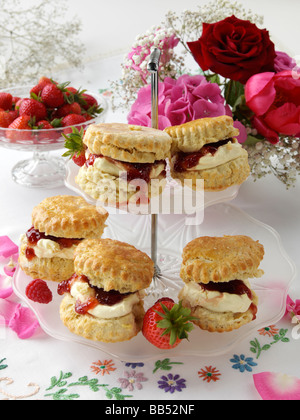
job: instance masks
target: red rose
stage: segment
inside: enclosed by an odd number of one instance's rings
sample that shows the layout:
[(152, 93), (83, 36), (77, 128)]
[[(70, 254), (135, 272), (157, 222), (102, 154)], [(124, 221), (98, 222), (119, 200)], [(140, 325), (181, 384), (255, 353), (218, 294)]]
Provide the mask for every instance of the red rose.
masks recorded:
[(256, 25), (246, 20), (241, 20), (233, 16), (213, 24), (203, 24), (203, 32), (201, 38), (197, 41), (187, 43), (195, 59), (203, 71), (210, 70), (226, 78), (245, 84), (248, 79), (253, 75), (261, 72), (274, 71), (274, 61), (276, 56), (274, 44), (270, 39), (268, 31), (259, 29)]
[(255, 75), (249, 79), (245, 87), (245, 95), (247, 106), (254, 112), (253, 124), (260, 134), (264, 136), (269, 142), (276, 144), (279, 140), (279, 134), (290, 136), (300, 137), (300, 78), (292, 71), (284, 71), (276, 74), (271, 72), (262, 73)]

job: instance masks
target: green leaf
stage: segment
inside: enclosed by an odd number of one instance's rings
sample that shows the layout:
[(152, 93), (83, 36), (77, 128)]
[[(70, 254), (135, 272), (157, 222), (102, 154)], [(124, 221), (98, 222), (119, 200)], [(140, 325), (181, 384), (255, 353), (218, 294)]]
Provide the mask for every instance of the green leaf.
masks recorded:
[(271, 346), (267, 344), (268, 345), (264, 345), (262, 348), (263, 351), (266, 351), (270, 349), (271, 347)]
[(244, 144), (250, 146), (255, 146), (255, 144), (262, 141), (262, 139), (258, 137), (250, 135), (248, 135), (247, 139)]
[(245, 93), (244, 85), (237, 81), (230, 80), (225, 86), (225, 91), (224, 93), (226, 102), (232, 107), (235, 107), (237, 102), (239, 101), (241, 96)]
[(176, 365), (183, 364), (182, 362), (171, 362), (169, 358), (165, 358), (167, 359), (161, 360), (163, 361), (159, 360), (155, 362), (155, 368), (153, 371), (154, 374), (159, 369), (163, 370), (168, 371), (172, 369), (172, 365)]

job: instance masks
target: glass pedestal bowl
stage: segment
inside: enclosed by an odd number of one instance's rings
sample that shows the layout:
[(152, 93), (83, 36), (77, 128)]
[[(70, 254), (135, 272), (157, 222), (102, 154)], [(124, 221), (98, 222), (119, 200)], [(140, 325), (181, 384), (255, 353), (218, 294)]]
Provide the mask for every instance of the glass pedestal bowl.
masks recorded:
[[(53, 188), (63, 186), (66, 172), (64, 158), (51, 156), (50, 152), (64, 148), (65, 139), (62, 134), (66, 132), (67, 127), (41, 130), (19, 130), (0, 127), (0, 146), (13, 150), (34, 153), (30, 158), (19, 162), (12, 168), (12, 177), (15, 182), (23, 186), (34, 188)], [(73, 126), (79, 129), (94, 123), (104, 122), (108, 109), (108, 104), (105, 98), (101, 95), (89, 91), (85, 92), (97, 99), (99, 105), (103, 110), (98, 116), (82, 124)], [(14, 97), (28, 97), (31, 87), (27, 86), (8, 88), (0, 92), (10, 92)]]

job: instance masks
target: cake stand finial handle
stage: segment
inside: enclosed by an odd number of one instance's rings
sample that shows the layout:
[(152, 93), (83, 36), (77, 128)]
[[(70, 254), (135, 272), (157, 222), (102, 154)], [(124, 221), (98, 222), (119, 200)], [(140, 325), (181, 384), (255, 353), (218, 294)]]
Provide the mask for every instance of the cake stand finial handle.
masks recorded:
[[(161, 52), (158, 48), (152, 49), (148, 65), (148, 70), (151, 75), (151, 91), (152, 111), (151, 115), (152, 123), (152, 128), (158, 129), (158, 93), (159, 87), (158, 78), (158, 74)], [(158, 277), (160, 273), (160, 270), (157, 263), (157, 229), (158, 231), (157, 222), (157, 215), (153, 214), (151, 217), (151, 257), (155, 265), (155, 274), (154, 279)]]
[(159, 87), (158, 82), (158, 73), (161, 54), (161, 52), (158, 48), (154, 48), (151, 53), (148, 65), (148, 71), (150, 72), (151, 76), (151, 89), (152, 111), (152, 128), (158, 129), (158, 91)]

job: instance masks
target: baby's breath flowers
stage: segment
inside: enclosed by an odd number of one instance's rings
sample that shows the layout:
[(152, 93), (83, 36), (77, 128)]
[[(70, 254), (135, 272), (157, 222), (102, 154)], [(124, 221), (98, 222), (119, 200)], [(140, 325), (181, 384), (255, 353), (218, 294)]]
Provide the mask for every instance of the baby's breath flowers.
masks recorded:
[(280, 136), (280, 141), (275, 145), (263, 140), (259, 141), (252, 145), (244, 145), (244, 146), (248, 152), (249, 158), (249, 164), (251, 168), (251, 173), (254, 180), (260, 179), (269, 174), (275, 175), (288, 189), (295, 185), (297, 178), (300, 174), (300, 144), (298, 139), (291, 137)]
[(140, 88), (149, 83), (150, 78), (147, 69), (149, 59), (152, 49), (155, 47), (161, 50), (162, 54), (160, 60), (160, 65), (158, 74), (161, 81), (168, 77), (176, 78), (180, 71), (184, 65), (184, 58), (175, 53), (175, 48), (178, 44), (180, 40), (177, 38), (173, 29), (160, 26), (154, 26), (145, 33), (137, 36), (135, 41), (129, 54), (125, 56), (124, 61), (121, 65), (122, 69), (122, 77), (120, 81), (111, 83), (113, 92), (112, 99), (113, 108), (115, 108), (117, 98), (121, 99), (121, 105), (127, 107), (136, 99), (136, 94)]
[(0, 84), (2, 88), (30, 82), (45, 74), (51, 74), (53, 70), (61, 66), (69, 65), (73, 67), (78, 67), (82, 64), (83, 46), (77, 36), (81, 29), (81, 23), (77, 18), (67, 15), (67, 8), (66, 3), (58, 0), (38, 0), (29, 4), (18, 0), (0, 0), (0, 46), (1, 50), (0, 59)]

